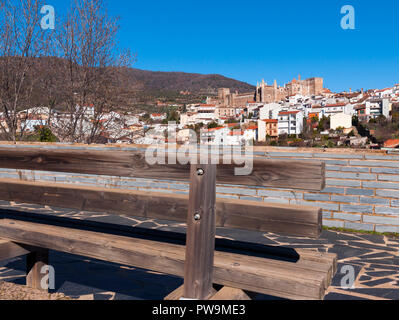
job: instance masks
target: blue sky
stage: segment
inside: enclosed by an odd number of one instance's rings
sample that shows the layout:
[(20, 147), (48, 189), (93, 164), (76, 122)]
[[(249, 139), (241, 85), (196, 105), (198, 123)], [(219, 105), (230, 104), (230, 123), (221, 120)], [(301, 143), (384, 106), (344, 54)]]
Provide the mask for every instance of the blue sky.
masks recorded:
[[(121, 47), (127, 47), (137, 54), (136, 68), (160, 71), (178, 71), (202, 73), (217, 73), (253, 84), (263, 78), (270, 83), (276, 78), (280, 86), (301, 74), (302, 78), (316, 76), (325, 77), (325, 86), (335, 91), (365, 88), (382, 88), (399, 83), (399, 40), (398, 34), (399, 20), (399, 0), (350, 0), (346, 1), (326, 0), (279, 1), (263, 0), (208, 0), (130, 1), (114, 0), (108, 2), (109, 13), (121, 17), (121, 28), (118, 39)], [(343, 30), (339, 25), (343, 16), (340, 12), (342, 5), (352, 4), (356, 11), (356, 30)], [(47, 0), (47, 4), (53, 4), (57, 12), (63, 12), (69, 4), (69, 0)]]

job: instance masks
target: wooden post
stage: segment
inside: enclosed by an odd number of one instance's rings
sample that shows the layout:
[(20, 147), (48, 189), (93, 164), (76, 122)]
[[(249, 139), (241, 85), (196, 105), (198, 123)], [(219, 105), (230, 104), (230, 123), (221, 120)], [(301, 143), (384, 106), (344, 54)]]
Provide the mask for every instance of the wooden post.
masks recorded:
[(214, 293), (213, 288), (213, 273), (215, 238), (216, 228), (215, 215), (216, 193), (216, 164), (196, 165), (191, 164), (190, 181), (189, 204), (187, 224), (187, 233), (186, 250), (184, 274), (184, 299), (195, 299), (202, 300), (208, 298)]
[(48, 265), (48, 249), (35, 248), (35, 250), (29, 253), (26, 258), (26, 285), (31, 288), (42, 290), (47, 290), (42, 288), (41, 281), (45, 274), (42, 274), (41, 271), (44, 266)]

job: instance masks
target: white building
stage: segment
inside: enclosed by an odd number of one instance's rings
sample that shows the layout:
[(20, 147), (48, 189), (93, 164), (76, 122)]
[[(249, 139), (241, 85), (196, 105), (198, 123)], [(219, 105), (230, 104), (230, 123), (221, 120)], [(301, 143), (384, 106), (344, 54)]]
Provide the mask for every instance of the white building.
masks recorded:
[(181, 129), (183, 130), (179, 130), (177, 133), (176, 139), (178, 143), (188, 144), (189, 143), (197, 143), (197, 137), (195, 131), (194, 131), (190, 129)]
[(331, 116), (330, 119), (330, 126), (332, 130), (337, 130), (335, 129), (342, 127), (340, 128), (348, 129), (352, 127), (352, 116), (347, 114), (341, 113), (340, 114), (336, 114)]
[(36, 127), (45, 126), (47, 123), (47, 121), (42, 119), (27, 119), (24, 126), (25, 130), (31, 132), (35, 131)]
[(265, 104), (262, 108), (259, 109), (259, 118), (260, 120), (273, 119), (277, 119), (278, 115), (281, 111), (282, 110), (282, 106), (280, 104), (276, 103)]
[(311, 117), (317, 116), (318, 119), (322, 118), (323, 114), (323, 108), (321, 106), (317, 105), (313, 105), (311, 109), (312, 110), (309, 110), (307, 115), (305, 115), (309, 118), (313, 118)]
[(206, 129), (201, 130), (200, 139), (202, 144), (217, 145), (221, 145), (228, 144), (228, 138), (227, 138), (230, 134), (230, 129), (226, 127), (216, 127), (218, 128)]
[(162, 114), (154, 113), (150, 115), (150, 118), (155, 121), (162, 121), (166, 119), (166, 114), (164, 113)]
[(125, 117), (125, 122), (126, 126), (130, 127), (131, 126), (136, 125), (140, 123), (140, 121), (139, 117), (130, 115), (129, 115)]
[(183, 127), (191, 125), (195, 125), (197, 122), (197, 118), (198, 114), (195, 112), (186, 112), (188, 113), (184, 113), (180, 114), (180, 123)]
[(377, 90), (375, 93), (375, 95), (379, 98), (384, 98), (384, 97), (386, 98), (391, 97), (394, 93), (394, 88), (384, 88), (386, 89)]
[(278, 131), (279, 135), (285, 134), (285, 133), (289, 135), (296, 134), (301, 134), (303, 130), (303, 119), (304, 117), (303, 112), (299, 111), (286, 111), (284, 112), (280, 112), (278, 115)]
[(354, 105), (350, 103), (337, 103), (333, 104), (328, 104), (322, 107), (322, 116), (329, 117), (336, 114), (344, 113), (353, 116), (355, 112), (354, 109)]
[(387, 118), (389, 117), (390, 111), (390, 106), (389, 99), (387, 98), (383, 98), (381, 99), (371, 99), (366, 101), (366, 106), (365, 111), (369, 118), (376, 118), (381, 115), (385, 116)]
[(207, 121), (212, 121), (217, 120), (218, 116), (217, 112), (217, 108), (216, 105), (210, 104), (201, 104), (194, 107), (194, 111), (198, 114), (196, 118), (201, 119)]
[(226, 138), (226, 142), (225, 145), (237, 146), (246, 144), (245, 143), (245, 139), (244, 134), (241, 130), (232, 130)]
[(301, 94), (294, 94), (296, 95), (292, 95), (288, 97), (287, 97), (286, 101), (291, 105), (296, 105), (294, 104), (302, 103), (305, 99), (305, 97)]
[(258, 110), (264, 105), (263, 103), (255, 102), (248, 102), (246, 105), (246, 114), (247, 116), (252, 113), (253, 114)]
[(344, 113), (346, 104), (344, 103), (337, 103), (335, 104), (329, 104), (325, 105), (322, 109), (322, 114), (327, 117), (329, 117), (335, 114)]
[(245, 141), (257, 141), (258, 137), (258, 126), (251, 126), (244, 130), (243, 136)]
[(83, 106), (76, 105), (75, 110), (76, 114), (81, 114), (88, 118), (93, 118), (95, 114), (95, 109), (93, 105)]

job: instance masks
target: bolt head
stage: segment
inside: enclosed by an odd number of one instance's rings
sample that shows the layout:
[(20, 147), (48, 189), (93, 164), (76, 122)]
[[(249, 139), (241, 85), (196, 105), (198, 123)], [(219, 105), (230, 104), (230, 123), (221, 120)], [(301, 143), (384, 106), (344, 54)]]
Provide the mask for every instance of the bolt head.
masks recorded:
[(198, 169), (197, 170), (197, 175), (199, 176), (203, 176), (205, 172), (204, 169), (200, 168)]
[(197, 212), (194, 216), (194, 220), (197, 221), (199, 221), (201, 219), (201, 215), (198, 213)]

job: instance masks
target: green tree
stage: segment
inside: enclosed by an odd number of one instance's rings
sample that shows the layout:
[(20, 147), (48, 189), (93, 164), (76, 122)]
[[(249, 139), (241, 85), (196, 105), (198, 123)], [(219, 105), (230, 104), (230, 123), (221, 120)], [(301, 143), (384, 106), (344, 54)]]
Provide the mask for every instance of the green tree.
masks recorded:
[(57, 138), (52, 132), (50, 128), (46, 126), (42, 127), (37, 128), (37, 132), (39, 137), (39, 141), (42, 142), (57, 142), (58, 139)]
[(321, 131), (329, 130), (330, 128), (330, 118), (328, 117), (323, 116), (319, 121), (318, 130), (318, 132), (323, 132)]
[(219, 124), (215, 122), (212, 122), (208, 124), (207, 128), (210, 129), (219, 127)]

